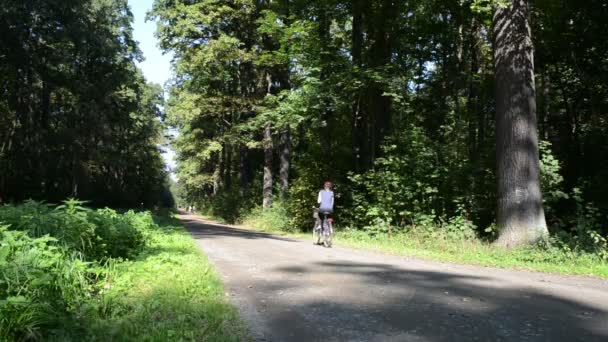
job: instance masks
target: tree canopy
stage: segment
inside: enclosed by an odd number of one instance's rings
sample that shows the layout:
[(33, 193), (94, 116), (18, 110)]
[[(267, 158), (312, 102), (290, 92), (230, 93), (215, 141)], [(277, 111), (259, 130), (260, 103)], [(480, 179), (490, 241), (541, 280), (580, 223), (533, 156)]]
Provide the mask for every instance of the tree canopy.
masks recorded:
[(30, 198), (57, 202), (70, 196), (92, 201), (97, 205), (136, 206), (159, 203), (165, 178), (164, 166), (158, 145), (163, 142), (160, 107), (163, 103), (163, 89), (158, 85), (147, 84), (135, 63), (143, 58), (132, 35), (132, 16), (126, 0), (49, 1), (9, 1), (4, 1), (0, 13), (0, 153), (0, 194), (4, 201), (18, 201)]
[[(326, 178), (336, 183), (341, 222), (357, 227), (406, 227), (428, 217), (439, 221), (461, 216), (473, 223), (480, 235), (495, 222), (497, 197), (497, 159), (505, 156), (496, 150), (497, 104), (498, 88), (495, 61), (497, 43), (492, 34), (498, 10), (507, 13), (507, 23), (514, 23), (519, 13), (508, 9), (526, 5), (530, 45), (534, 50), (530, 70), (534, 80), (530, 99), (537, 103), (530, 132), (538, 130), (537, 177), (544, 195), (536, 200), (544, 207), (551, 232), (573, 232), (578, 216), (592, 215), (596, 228), (607, 219), (608, 203), (602, 194), (606, 192), (606, 135), (608, 46), (600, 33), (606, 31), (607, 6), (600, 1), (438, 1), (351, 0), (347, 1), (249, 0), (212, 1), (157, 0), (149, 18), (158, 21), (158, 36), (165, 50), (175, 52), (175, 76), (171, 85), (167, 113), (170, 123), (181, 130), (176, 142), (183, 196), (231, 219), (277, 194), (297, 226), (305, 227), (318, 188)], [(504, 41), (513, 48), (516, 25)], [(514, 68), (522, 62), (512, 55)], [(512, 82), (501, 89), (519, 86)]]

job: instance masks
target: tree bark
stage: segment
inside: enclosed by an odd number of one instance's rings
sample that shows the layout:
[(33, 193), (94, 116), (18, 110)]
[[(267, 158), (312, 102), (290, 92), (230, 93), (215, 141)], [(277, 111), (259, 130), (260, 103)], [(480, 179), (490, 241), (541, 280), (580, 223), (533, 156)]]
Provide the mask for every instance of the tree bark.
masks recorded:
[[(384, 0), (373, 18), (372, 23), (374, 27), (369, 29), (369, 35), (373, 38), (373, 42), (370, 48), (370, 58), (369, 63), (370, 67), (381, 70), (389, 64), (391, 60), (394, 23), (398, 10), (398, 3), (391, 0)], [(385, 137), (391, 133), (392, 129), (391, 102), (390, 98), (384, 95), (384, 82), (374, 81), (368, 90), (369, 102), (370, 128), (370, 158), (372, 164), (380, 150), (381, 145)]]
[(506, 8), (497, 7), (494, 12), (494, 25), (493, 29), (496, 88), (496, 144), (498, 185), (497, 222), (500, 234), (496, 244), (509, 248), (538, 241), (545, 238), (548, 234), (542, 203), (542, 197), (539, 181), (539, 160), (533, 54), (533, 48), (529, 18), (529, 5), (527, 0), (511, 0)]
[(320, 43), (320, 73), (319, 77), (322, 85), (324, 96), (322, 96), (322, 105), (321, 120), (323, 123), (321, 130), (321, 151), (323, 158), (323, 165), (331, 165), (333, 152), (331, 146), (332, 140), (331, 138), (333, 117), (334, 115), (329, 92), (330, 87), (326, 85), (331, 73), (331, 60), (328, 58), (333, 54), (329, 43), (331, 39), (330, 32), (331, 20), (327, 11), (327, 6), (325, 5), (320, 9), (319, 18), (319, 24), (318, 31)]
[(542, 101), (542, 105), (540, 113), (539, 124), (539, 132), (541, 137), (545, 140), (549, 140), (548, 131), (548, 120), (550, 112), (551, 104), (551, 94), (550, 89), (551, 85), (550, 78), (545, 68), (543, 68), (541, 73), (542, 89)]
[(249, 152), (247, 147), (245, 144), (241, 144), (239, 152), (240, 165), (239, 174), (239, 179), (240, 183), (241, 193), (245, 193), (249, 190), (250, 174), (250, 169)]
[(273, 170), (273, 152), (272, 129), (272, 124), (268, 123), (265, 127), (263, 132), (264, 138), (263, 137), (264, 157), (264, 166), (263, 189), (263, 208), (266, 209), (270, 208), (272, 206)]
[[(367, 144), (366, 129), (365, 125), (367, 120), (366, 112), (363, 107), (361, 90), (357, 90), (354, 95), (352, 107), (352, 136), (354, 165), (356, 172), (362, 172), (364, 166), (363, 156), (367, 154), (366, 148)], [(354, 0), (352, 3), (352, 32), (351, 41), (352, 39), (351, 53), (353, 65), (359, 70), (362, 66), (363, 38), (363, 13), (365, 2), (364, 0)]]
[(281, 131), (280, 138), (281, 149), (280, 156), (280, 188), (281, 192), (280, 194), (282, 201), (286, 200), (287, 194), (289, 187), (289, 175), (291, 152), (291, 134), (289, 126), (287, 126)]
[(223, 183), (226, 190), (230, 190), (232, 186), (232, 149), (231, 145), (227, 144), (225, 147), (225, 163), (224, 178)]
[(214, 179), (213, 186), (213, 194), (214, 196), (218, 194), (222, 187), (222, 177), (224, 172), (224, 168), (223, 147), (222, 150), (217, 153), (216, 152), (217, 158), (216, 169), (214, 172), (213, 181)]

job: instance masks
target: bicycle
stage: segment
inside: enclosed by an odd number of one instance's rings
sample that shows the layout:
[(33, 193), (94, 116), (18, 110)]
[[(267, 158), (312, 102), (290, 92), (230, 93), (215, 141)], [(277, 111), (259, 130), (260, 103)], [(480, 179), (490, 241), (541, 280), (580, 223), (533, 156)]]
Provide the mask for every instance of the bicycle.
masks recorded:
[[(332, 246), (333, 228), (333, 219), (328, 217), (331, 212), (320, 212), (319, 208), (314, 208), (313, 216), (315, 219), (315, 225), (313, 229), (313, 243), (317, 245), (323, 245), (328, 248)], [(320, 218), (322, 214), (323, 218)]]

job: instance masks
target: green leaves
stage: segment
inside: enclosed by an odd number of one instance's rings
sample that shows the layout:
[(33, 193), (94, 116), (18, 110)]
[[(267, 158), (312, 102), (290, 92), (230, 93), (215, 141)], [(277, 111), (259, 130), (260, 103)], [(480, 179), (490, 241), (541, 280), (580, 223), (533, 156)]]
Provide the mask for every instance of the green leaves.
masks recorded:
[(143, 201), (148, 205), (159, 200), (165, 175), (159, 150), (155, 144), (160, 144), (162, 91), (159, 86), (148, 86), (135, 64), (142, 56), (133, 38), (131, 26), (133, 19), (126, 0), (45, 1), (34, 6), (11, 0), (3, 4), (0, 14), (0, 21), (5, 23), (0, 41), (0, 71), (5, 75), (2, 87), (7, 89), (0, 98), (0, 106), (3, 114), (0, 120), (0, 191), (5, 199), (9, 198), (17, 201), (34, 198), (57, 202), (70, 195), (90, 199), (98, 205), (139, 206)]
[(473, 0), (470, 6), (472, 11), (477, 13), (486, 14), (491, 14), (494, 7), (500, 7), (504, 8), (510, 5), (510, 0)]

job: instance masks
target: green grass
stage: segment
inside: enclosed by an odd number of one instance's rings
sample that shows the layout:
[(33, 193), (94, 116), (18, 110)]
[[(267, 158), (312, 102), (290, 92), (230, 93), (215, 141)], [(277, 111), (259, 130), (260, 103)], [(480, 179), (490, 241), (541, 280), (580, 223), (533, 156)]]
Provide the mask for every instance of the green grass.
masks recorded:
[(176, 219), (162, 225), (162, 229), (152, 233), (148, 247), (133, 261), (118, 263), (113, 267), (112, 276), (105, 285), (100, 304), (104, 318), (99, 318), (93, 321), (92, 335), (88, 340), (141, 341), (240, 341), (246, 339), (246, 332), (235, 311), (226, 300), (220, 279), (207, 259), (197, 247), (194, 241)]
[[(590, 276), (608, 279), (608, 261), (602, 260), (594, 255), (561, 250), (556, 248), (542, 249), (538, 247), (510, 250), (495, 247), (483, 241), (475, 240), (451, 241), (440, 237), (436, 238), (430, 238), (413, 234), (402, 233), (389, 236), (385, 234), (372, 236), (361, 230), (343, 230), (337, 232), (334, 238), (335, 245), (365, 250), (379, 251), (396, 255), (415, 257), (426, 260), (513, 269), (572, 275)], [(279, 219), (273, 217), (272, 222), (267, 222), (264, 217), (257, 216), (250, 216), (243, 222), (242, 227), (295, 238), (310, 238), (310, 233), (292, 232), (274, 228), (273, 223)]]
[(411, 256), (428, 260), (523, 270), (562, 274), (591, 276), (608, 279), (608, 263), (592, 255), (568, 253), (564, 251), (533, 248), (509, 250), (498, 248), (482, 241), (447, 241), (439, 239), (431, 241), (408, 234), (401, 234), (390, 237), (386, 236), (371, 237), (361, 233), (345, 231), (337, 234), (335, 240), (337, 244), (360, 249), (371, 250), (377, 250), (398, 255)]
[(247, 332), (236, 311), (227, 301), (220, 279), (207, 259), (177, 219), (167, 216), (159, 217), (147, 212), (128, 211), (122, 214), (110, 209), (92, 210), (81, 206), (82, 202), (70, 200), (58, 207), (31, 201), (23, 204), (0, 206), (0, 341), (240, 341), (248, 339)]

